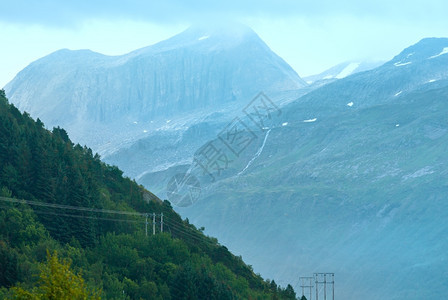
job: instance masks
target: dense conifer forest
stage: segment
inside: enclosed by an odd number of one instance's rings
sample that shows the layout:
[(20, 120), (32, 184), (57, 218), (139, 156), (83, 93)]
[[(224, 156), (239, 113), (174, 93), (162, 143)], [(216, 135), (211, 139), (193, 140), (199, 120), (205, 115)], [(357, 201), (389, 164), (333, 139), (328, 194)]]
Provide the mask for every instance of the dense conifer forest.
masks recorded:
[[(22, 113), (7, 101), (5, 92), (1, 90), (0, 99), (0, 298), (25, 299), (50, 299), (53, 292), (48, 286), (66, 287), (58, 292), (71, 294), (74, 298), (133, 299), (295, 299), (295, 292), (289, 284), (285, 289), (279, 286), (273, 281), (263, 279), (238, 257), (232, 254), (214, 238), (208, 237), (174, 211), (168, 201), (162, 201), (131, 179), (124, 177), (122, 171), (101, 161), (99, 156), (86, 147), (71, 142), (66, 131), (60, 127), (48, 131), (38, 118), (35, 122), (26, 112)], [(72, 289), (63, 280), (77, 284), (77, 288)], [(66, 270), (66, 278), (55, 271)]]

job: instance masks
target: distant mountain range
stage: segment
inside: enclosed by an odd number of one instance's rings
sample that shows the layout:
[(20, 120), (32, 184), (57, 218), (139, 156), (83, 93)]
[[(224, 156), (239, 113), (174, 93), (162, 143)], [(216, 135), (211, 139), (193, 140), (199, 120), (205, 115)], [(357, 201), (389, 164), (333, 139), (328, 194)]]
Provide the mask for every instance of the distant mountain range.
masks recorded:
[(193, 27), (169, 39), (148, 47), (120, 56), (107, 56), (87, 50), (72, 51), (68, 50), (60, 50), (34, 62), (19, 73), (5, 88), (10, 100), (22, 110), (29, 112), (33, 117), (39, 117), (48, 127), (63, 126), (74, 140), (91, 145), (93, 149), (102, 152), (113, 149), (115, 145), (144, 136), (147, 132), (166, 126), (173, 126), (170, 121), (197, 111), (214, 111), (227, 106), (242, 106), (259, 91), (274, 92), (296, 90), (307, 85), (287, 63), (274, 53), (269, 48), (250, 28), (237, 24), (224, 27)]
[[(448, 241), (444, 237), (448, 231), (446, 196), (448, 192), (447, 152), (448, 138), (448, 39), (428, 38), (406, 49), (391, 60), (375, 67), (344, 63), (307, 81), (315, 81), (309, 86), (249, 29), (237, 26), (230, 30), (214, 29), (210, 31), (193, 28), (169, 40), (124, 56), (110, 58), (90, 53), (90, 61), (80, 58), (76, 64), (64, 64), (83, 52), (57, 52), (32, 64), (18, 75), (5, 89), (11, 101), (49, 125), (64, 124), (75, 141), (86, 142), (104, 155), (107, 162), (114, 163), (160, 197), (167, 198), (167, 183), (177, 174), (192, 172), (200, 182), (200, 196), (195, 204), (176, 210), (196, 224), (205, 225), (207, 233), (216, 236), (265, 276), (283, 279), (285, 283), (316, 272), (336, 272), (336, 298), (347, 299), (442, 299), (447, 293)], [(216, 171), (213, 180), (192, 160), (204, 156), (204, 150), (225, 141), (229, 128), (248, 128), (249, 143), (239, 152), (227, 153), (230, 159)], [(268, 121), (260, 126), (249, 111), (257, 100), (271, 106)], [(91, 69), (76, 73), (75, 65), (81, 62)], [(58, 54), (73, 56), (56, 63)], [(180, 101), (184, 94), (192, 97), (187, 101)], [(57, 99), (73, 99), (79, 99), (66, 102)], [(59, 85), (52, 80), (65, 81)]]
[[(396, 299), (443, 298), (448, 291), (446, 287), (446, 272), (448, 265), (448, 241), (443, 237), (448, 230), (448, 208), (445, 200), (448, 193), (448, 151), (448, 54), (448, 39), (426, 39), (406, 49), (392, 60), (372, 70), (355, 74), (320, 87), (290, 103), (280, 107), (281, 113), (267, 130), (253, 128), (257, 139), (212, 182), (203, 177), (200, 169), (195, 174), (201, 181), (201, 199), (189, 207), (178, 207), (178, 211), (196, 223), (205, 224), (208, 233), (219, 235), (232, 250), (241, 254), (260, 271), (267, 276), (288, 280), (318, 272), (335, 272), (337, 276), (337, 297), (344, 299)], [(138, 180), (164, 197), (167, 183), (174, 175), (190, 170), (192, 165), (176, 165), (164, 171), (146, 174)], [(426, 290), (416, 283), (423, 281), (428, 285)], [(215, 137), (212, 144), (219, 144), (220, 139)], [(196, 153), (196, 157), (201, 157), (202, 147)], [(244, 118), (247, 125), (251, 119)]]

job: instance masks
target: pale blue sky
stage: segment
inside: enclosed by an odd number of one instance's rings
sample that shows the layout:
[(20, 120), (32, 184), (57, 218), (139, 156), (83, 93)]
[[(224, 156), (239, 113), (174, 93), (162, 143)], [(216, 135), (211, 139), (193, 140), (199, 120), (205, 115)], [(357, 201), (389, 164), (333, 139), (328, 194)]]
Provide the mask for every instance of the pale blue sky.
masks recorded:
[(231, 18), (251, 26), (270, 47), (290, 64), (302, 77), (320, 72), (340, 62), (361, 59), (388, 60), (405, 48), (425, 37), (448, 37), (448, 0), (398, 1), (312, 0), (244, 1), (238, 0), (218, 1), (199, 0), (193, 1), (169, 0), (160, 1), (138, 0), (121, 1), (115, 0), (64, 1), (58, 0), (0, 0), (0, 87), (4, 86), (22, 69), (35, 60), (61, 48), (78, 49), (89, 49), (109, 55), (123, 54), (135, 49), (146, 46), (167, 38), (185, 29), (194, 21), (211, 22), (218, 19)]

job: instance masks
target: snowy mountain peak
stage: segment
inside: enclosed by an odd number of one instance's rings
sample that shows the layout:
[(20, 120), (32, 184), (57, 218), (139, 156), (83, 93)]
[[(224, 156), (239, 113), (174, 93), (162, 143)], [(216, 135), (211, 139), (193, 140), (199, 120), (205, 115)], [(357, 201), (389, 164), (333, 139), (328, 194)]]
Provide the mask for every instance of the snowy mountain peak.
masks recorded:
[(134, 51), (134, 54), (163, 52), (181, 48), (188, 48), (200, 51), (215, 51), (221, 49), (230, 49), (238, 46), (243, 43), (257, 43), (265, 46), (264, 42), (259, 37), (251, 28), (242, 24), (229, 22), (216, 25), (211, 25), (197, 24), (191, 26), (182, 32), (166, 40), (160, 42), (154, 45), (150, 46)]
[(448, 38), (426, 38), (413, 45), (405, 49), (399, 54), (393, 58), (390, 62), (391, 65), (392, 63), (395, 67), (399, 67), (422, 61), (429, 59), (433, 59), (443, 57), (448, 53)]

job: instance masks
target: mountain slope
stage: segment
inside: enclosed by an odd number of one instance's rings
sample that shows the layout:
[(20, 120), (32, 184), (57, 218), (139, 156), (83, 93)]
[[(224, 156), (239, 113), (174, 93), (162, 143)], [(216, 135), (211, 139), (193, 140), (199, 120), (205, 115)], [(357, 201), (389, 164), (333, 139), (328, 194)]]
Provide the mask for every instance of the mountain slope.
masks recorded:
[[(443, 299), (448, 292), (446, 285), (447, 254), (448, 244), (444, 236), (448, 230), (446, 198), (448, 177), (447, 168), (448, 126), (446, 114), (448, 110), (448, 56), (446, 50), (448, 39), (425, 39), (396, 56), (393, 60), (375, 69), (347, 77), (321, 87), (280, 108), (281, 112), (269, 129), (263, 130), (251, 127), (257, 138), (245, 151), (212, 181), (204, 176), (199, 168), (193, 170), (193, 174), (200, 180), (201, 198), (190, 207), (178, 207), (177, 211), (191, 220), (205, 225), (209, 233), (219, 235), (233, 251), (241, 254), (263, 274), (286, 280), (293, 280), (300, 276), (308, 276), (315, 272), (336, 272), (336, 297), (346, 299), (418, 299), (422, 298)], [(190, 164), (143, 176), (139, 181), (163, 197), (169, 179), (178, 172), (187, 172)], [(261, 250), (256, 253), (249, 252), (255, 247)], [(425, 290), (416, 282), (425, 282)], [(201, 149), (196, 152), (196, 157), (201, 157)], [(214, 138), (213, 143), (218, 144), (221, 140)], [(245, 124), (251, 124), (249, 119), (244, 119)]]
[[(168, 202), (163, 202), (130, 179), (122, 177), (122, 173), (118, 168), (104, 164), (89, 148), (72, 144), (64, 129), (56, 128), (51, 132), (43, 128), (41, 120), (33, 121), (27, 113), (21, 114), (18, 109), (8, 103), (3, 90), (0, 90), (0, 258), (1, 264), (0, 287), (0, 298), (10, 298), (10, 291), (4, 289), (19, 284), (25, 288), (34, 285), (40, 262), (45, 259), (46, 251), (57, 251), (64, 257), (71, 259), (76, 272), (82, 270), (88, 286), (102, 291), (105, 299), (225, 299), (246, 298), (269, 299), (273, 298), (294, 299), (294, 292), (290, 285), (285, 289), (279, 287), (273, 282), (264, 281), (257, 275), (240, 258), (233, 255), (215, 239), (206, 236), (187, 221), (183, 221), (172, 209)], [(155, 234), (145, 234), (145, 213), (157, 213), (157, 226), (152, 229)]]
[(215, 110), (220, 107), (242, 105), (255, 94), (262, 90), (273, 91), (294, 90), (307, 85), (293, 69), (274, 53), (266, 45), (251, 29), (241, 25), (232, 24), (214, 28), (193, 27), (165, 41), (121, 56), (106, 56), (86, 50), (73, 51), (61, 50), (51, 54), (31, 64), (17, 75), (5, 88), (11, 102), (17, 105), (19, 109), (27, 111), (34, 117), (39, 117), (48, 127), (63, 126), (76, 142), (87, 144), (96, 151), (102, 146), (144, 135), (144, 133), (167, 125), (171, 118), (200, 110)]

